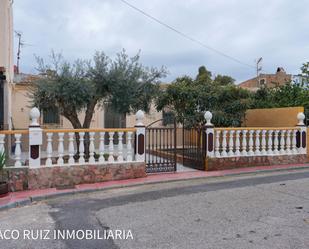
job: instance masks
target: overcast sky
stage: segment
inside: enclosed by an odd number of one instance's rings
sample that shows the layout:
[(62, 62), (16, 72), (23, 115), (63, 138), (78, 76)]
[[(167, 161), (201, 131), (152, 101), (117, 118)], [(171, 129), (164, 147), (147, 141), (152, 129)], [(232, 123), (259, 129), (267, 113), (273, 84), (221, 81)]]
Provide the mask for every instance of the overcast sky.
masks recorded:
[[(35, 72), (35, 65), (34, 54), (47, 58), (51, 50), (62, 52), (64, 56), (70, 60), (77, 58), (91, 58), (95, 50), (101, 50), (112, 57), (124, 47), (131, 56), (141, 50), (141, 61), (148, 66), (166, 66), (170, 74), (164, 81), (168, 82), (174, 80), (177, 76), (188, 75), (195, 76), (200, 65), (204, 65), (215, 74), (224, 74), (232, 76), (238, 82), (252, 77), (256, 74), (255, 69), (238, 63), (190, 41), (142, 15), (118, 0), (14, 0), (14, 29), (23, 33), (22, 40), (29, 45), (22, 48), (21, 61), (21, 71), (26, 72)], [(149, 1), (135, 0), (126, 0), (165, 23), (213, 48), (218, 50), (247, 64), (254, 65), (256, 58), (263, 57), (263, 70), (268, 73), (273, 73), (278, 66), (283, 66), (288, 73), (297, 74), (302, 63), (309, 60), (309, 0), (303, 0), (292, 1), (286, 0), (260, 0), (256, 1), (240, 0), (153, 0)]]

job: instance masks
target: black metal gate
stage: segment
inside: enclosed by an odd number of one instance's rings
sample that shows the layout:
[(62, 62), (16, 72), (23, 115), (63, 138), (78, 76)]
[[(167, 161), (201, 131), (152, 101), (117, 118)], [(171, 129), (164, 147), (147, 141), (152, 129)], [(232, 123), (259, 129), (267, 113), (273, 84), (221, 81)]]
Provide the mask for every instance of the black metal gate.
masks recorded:
[(4, 74), (0, 70), (0, 129), (1, 131), (4, 127), (4, 81), (6, 78)]
[(155, 121), (146, 127), (146, 173), (171, 172), (175, 172), (176, 170), (177, 159), (176, 148), (177, 144), (176, 131), (176, 123), (171, 127), (155, 127), (154, 125), (161, 121), (163, 119)]
[(182, 149), (183, 165), (191, 168), (201, 170), (205, 170), (206, 148), (206, 135), (204, 127), (199, 127), (189, 128), (183, 127), (182, 130), (183, 130), (182, 137), (183, 138)]

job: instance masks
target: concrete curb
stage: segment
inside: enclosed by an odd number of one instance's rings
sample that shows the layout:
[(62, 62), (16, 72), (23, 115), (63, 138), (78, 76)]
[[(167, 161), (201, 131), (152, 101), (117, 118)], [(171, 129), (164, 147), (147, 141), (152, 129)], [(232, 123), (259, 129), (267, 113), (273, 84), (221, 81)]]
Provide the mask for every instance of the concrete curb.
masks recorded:
[(86, 189), (74, 189), (63, 192), (47, 194), (44, 195), (32, 196), (17, 201), (2, 205), (0, 205), (0, 211), (7, 210), (13, 208), (21, 207), (30, 205), (33, 203), (59, 197), (70, 196), (81, 194), (97, 192), (107, 190), (115, 189), (119, 188), (132, 187), (144, 185), (157, 184), (171, 182), (185, 181), (202, 179), (211, 178), (221, 178), (229, 176), (253, 175), (261, 173), (281, 172), (288, 171), (300, 170), (305, 169), (309, 169), (309, 166), (298, 166), (296, 167), (292, 167), (288, 168), (278, 169), (257, 170), (253, 172), (248, 172), (228, 173), (224, 175), (216, 176), (200, 176), (174, 179), (156, 180), (147, 182), (133, 183), (123, 184), (119, 184), (112, 186), (101, 187), (97, 187)]

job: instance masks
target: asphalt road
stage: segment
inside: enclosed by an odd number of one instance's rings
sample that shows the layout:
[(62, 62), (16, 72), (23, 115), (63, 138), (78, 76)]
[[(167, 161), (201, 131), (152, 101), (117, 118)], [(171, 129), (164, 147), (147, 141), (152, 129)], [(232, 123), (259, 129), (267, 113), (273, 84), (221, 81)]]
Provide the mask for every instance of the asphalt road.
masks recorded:
[[(183, 248), (194, 249), (201, 248), (222, 249), (277, 248), (283, 249), (287, 248), (300, 249), (309, 248), (309, 171), (305, 170), (291, 172), (277, 172), (252, 175), (184, 181), (161, 184), (157, 184), (111, 190), (88, 194), (83, 194), (59, 198), (37, 203), (27, 207), (17, 208), (0, 212), (0, 244), (0, 248), (13, 249), (20, 248), (24, 249), (48, 248), (52, 249), (63, 248), (77, 249), (150, 248)], [(75, 232), (79, 231), (79, 239), (61, 239), (53, 234), (60, 231)], [(86, 229), (90, 231), (92, 236), (97, 232), (98, 239), (81, 240)], [(37, 231), (41, 232), (42, 239), (35, 239)], [(121, 234), (116, 239), (116, 230), (120, 230)], [(104, 230), (108, 232), (104, 238)], [(5, 234), (8, 239), (2, 238)]]

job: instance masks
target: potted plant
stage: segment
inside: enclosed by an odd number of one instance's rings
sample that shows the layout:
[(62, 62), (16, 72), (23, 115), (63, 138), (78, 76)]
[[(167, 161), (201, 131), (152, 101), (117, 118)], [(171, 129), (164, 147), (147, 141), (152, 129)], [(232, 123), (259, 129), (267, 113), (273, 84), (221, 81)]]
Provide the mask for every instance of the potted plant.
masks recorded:
[(6, 196), (9, 192), (9, 186), (8, 182), (4, 179), (4, 168), (6, 160), (6, 156), (4, 152), (0, 152), (0, 172), (1, 176), (0, 181), (0, 197), (2, 197)]

